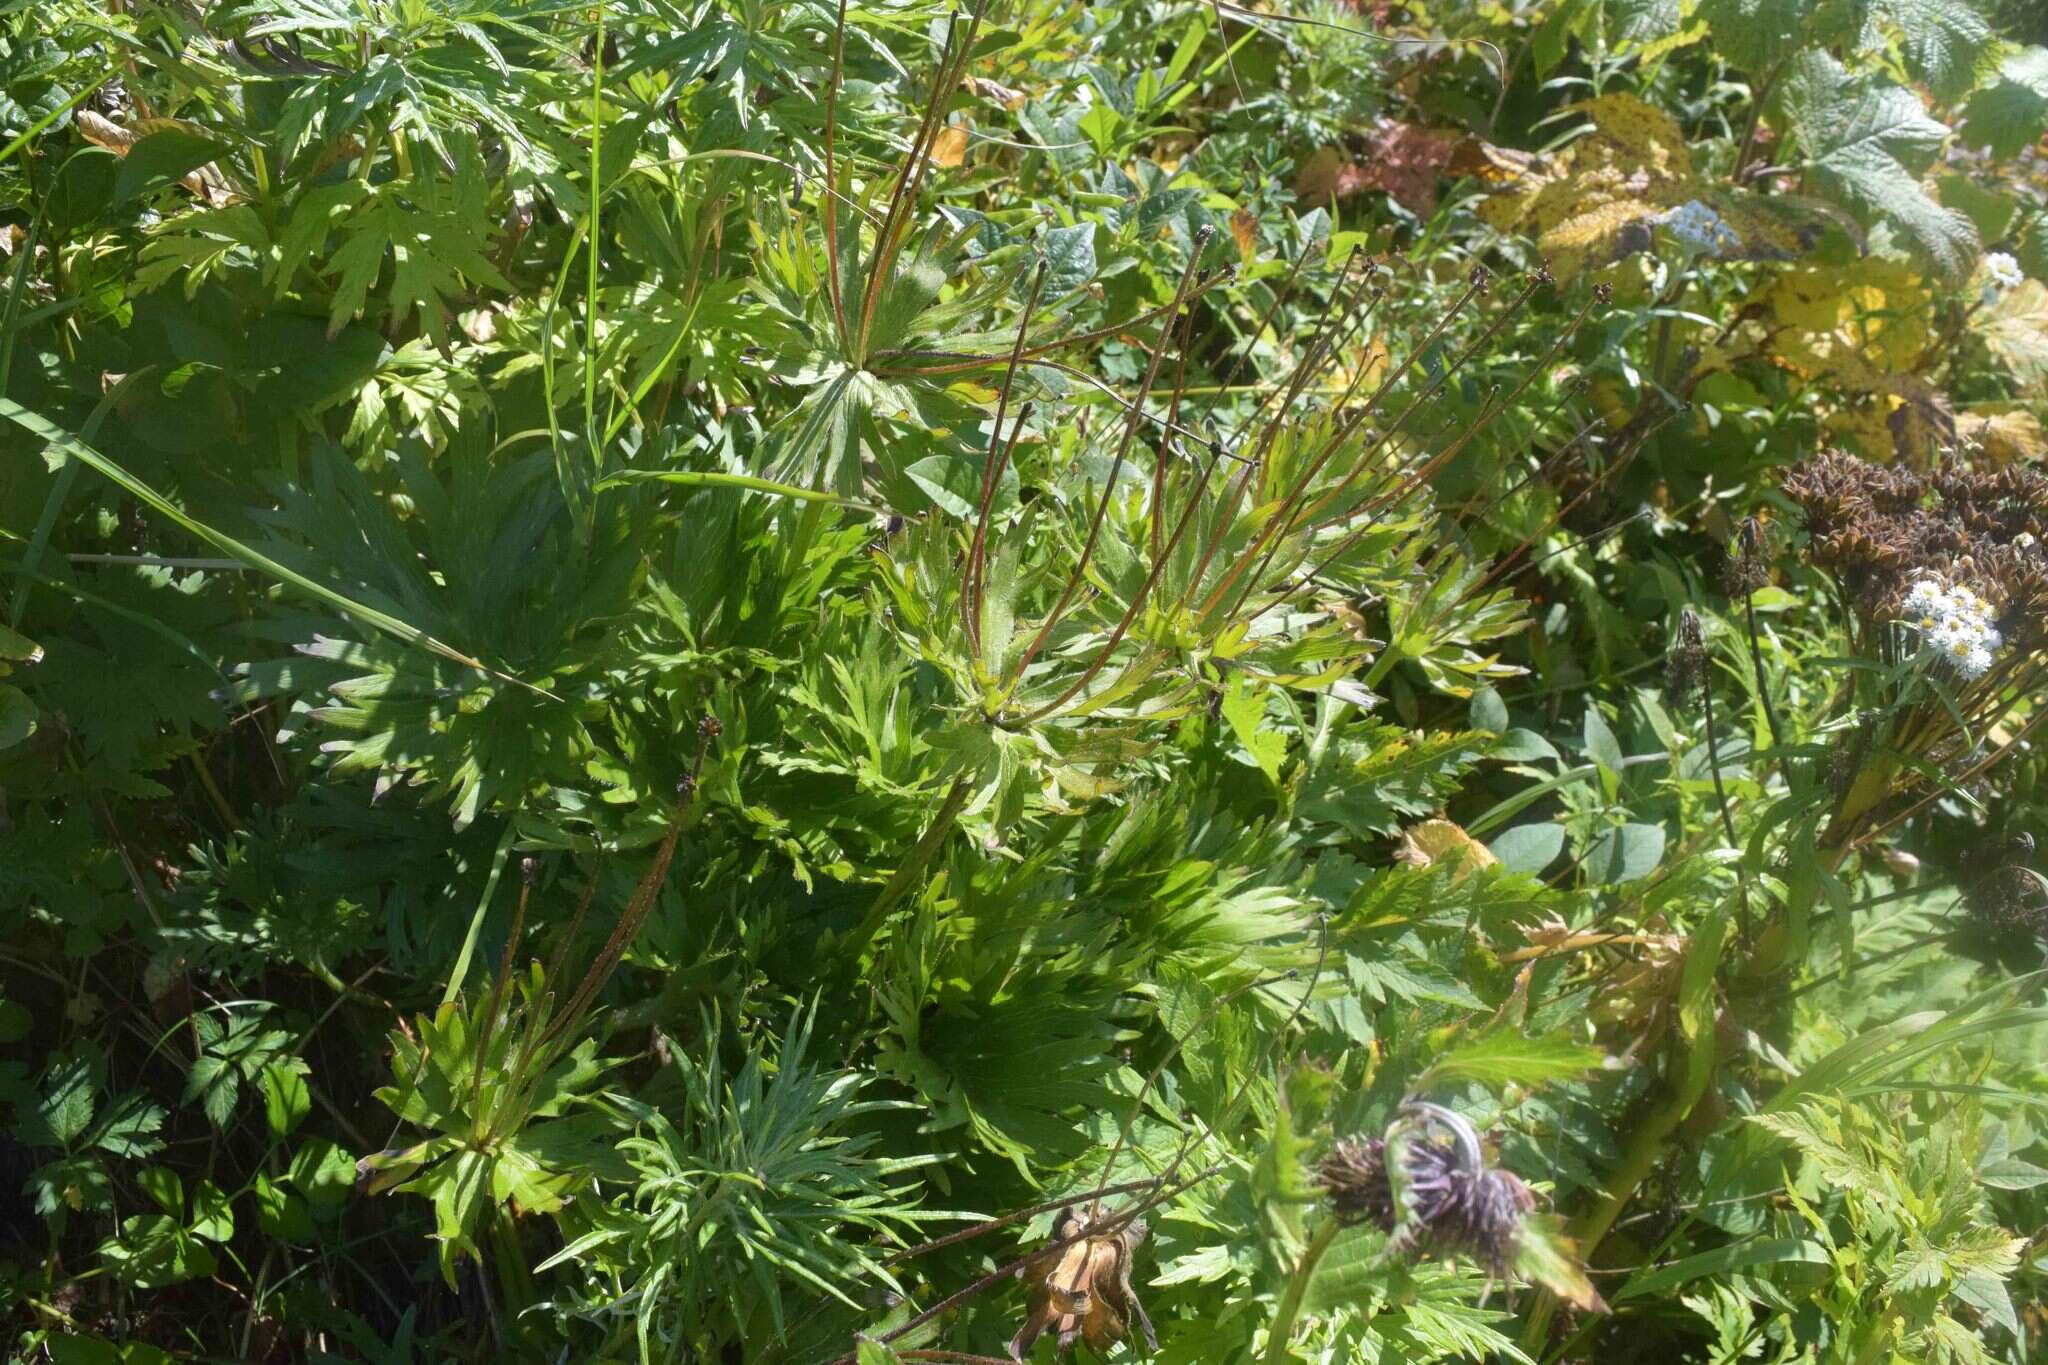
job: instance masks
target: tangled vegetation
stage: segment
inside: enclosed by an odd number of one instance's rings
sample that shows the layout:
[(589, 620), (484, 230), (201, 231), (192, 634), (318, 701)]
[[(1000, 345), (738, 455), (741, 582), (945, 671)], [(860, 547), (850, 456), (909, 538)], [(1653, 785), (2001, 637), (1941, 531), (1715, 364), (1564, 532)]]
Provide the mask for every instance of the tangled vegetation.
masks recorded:
[(2048, 771), (2048, 19), (2028, 0), (1540, 0), (1525, 3), (931, 0), (49, 0), (0, 10), (0, 1299), (11, 1357), (37, 1362), (566, 1361), (997, 1365), (1065, 1353), (1178, 1362), (2026, 1362), (2048, 1349), (2047, 882), (2034, 865)]

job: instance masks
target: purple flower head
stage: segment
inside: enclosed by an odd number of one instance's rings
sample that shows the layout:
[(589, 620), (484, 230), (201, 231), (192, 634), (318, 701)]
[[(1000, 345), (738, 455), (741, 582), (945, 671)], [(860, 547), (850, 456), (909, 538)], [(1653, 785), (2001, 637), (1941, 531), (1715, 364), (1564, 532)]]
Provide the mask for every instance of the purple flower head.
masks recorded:
[(1414, 1101), (1406, 1104), (1383, 1138), (1341, 1138), (1318, 1167), (1318, 1179), (1338, 1220), (1347, 1224), (1371, 1223), (1391, 1233), (1389, 1254), (1467, 1257), (1484, 1265), (1495, 1275), (1507, 1274), (1519, 1249), (1522, 1219), (1535, 1205), (1534, 1194), (1515, 1174), (1487, 1166), (1478, 1134), (1464, 1117), (1436, 1104)]

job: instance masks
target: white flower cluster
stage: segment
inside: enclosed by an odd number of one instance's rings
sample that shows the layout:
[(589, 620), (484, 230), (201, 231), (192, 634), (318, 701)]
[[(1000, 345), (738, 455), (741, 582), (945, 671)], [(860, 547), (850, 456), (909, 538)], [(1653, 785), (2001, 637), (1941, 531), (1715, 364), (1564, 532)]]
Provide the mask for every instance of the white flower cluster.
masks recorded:
[(2004, 640), (1993, 624), (1992, 605), (1963, 585), (1945, 587), (1935, 577), (1923, 577), (1914, 584), (1905, 601), (1905, 622), (1919, 633), (1923, 649), (1933, 649), (1966, 680), (1975, 680), (1989, 670)]
[(1661, 220), (1679, 239), (1695, 250), (1720, 256), (1742, 248), (1742, 238), (1712, 207), (1698, 200), (1692, 200), (1666, 212)]
[(2003, 293), (2023, 283), (2026, 277), (2014, 257), (2008, 253), (1992, 252), (1983, 257), (1981, 267), (1984, 281), (1981, 293), (1983, 302), (1988, 305), (1996, 303)]

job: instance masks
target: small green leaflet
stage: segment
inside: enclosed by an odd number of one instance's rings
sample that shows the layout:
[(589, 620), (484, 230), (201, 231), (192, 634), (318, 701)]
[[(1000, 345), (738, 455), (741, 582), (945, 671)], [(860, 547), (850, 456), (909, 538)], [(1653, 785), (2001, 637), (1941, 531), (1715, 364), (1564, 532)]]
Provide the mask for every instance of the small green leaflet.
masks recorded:
[(1488, 1084), (1518, 1084), (1531, 1085), (1554, 1079), (1577, 1076), (1605, 1065), (1606, 1055), (1598, 1048), (1574, 1042), (1558, 1034), (1531, 1038), (1509, 1028), (1501, 1028), (1471, 1039), (1437, 1060), (1413, 1086), (1419, 1092), (1448, 1080), (1470, 1080)]
[(1254, 690), (1242, 672), (1232, 676), (1222, 703), (1222, 713), (1236, 738), (1241, 742), (1270, 782), (1278, 784), (1281, 764), (1286, 752), (1286, 738), (1272, 730), (1260, 731), (1260, 721), (1264, 718), (1265, 688)]

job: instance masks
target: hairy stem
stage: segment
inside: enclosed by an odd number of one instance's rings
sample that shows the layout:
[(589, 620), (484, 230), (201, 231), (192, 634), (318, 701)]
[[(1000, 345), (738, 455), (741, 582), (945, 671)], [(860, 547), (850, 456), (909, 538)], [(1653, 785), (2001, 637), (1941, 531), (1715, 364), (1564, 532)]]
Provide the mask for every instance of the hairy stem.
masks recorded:
[(1277, 1307), (1268, 1333), (1264, 1365), (1279, 1365), (1289, 1359), (1292, 1335), (1308, 1285), (1319, 1262), (1332, 1244), (1341, 1228), (1339, 1221), (1333, 1217), (1325, 1218), (1302, 1255)]

